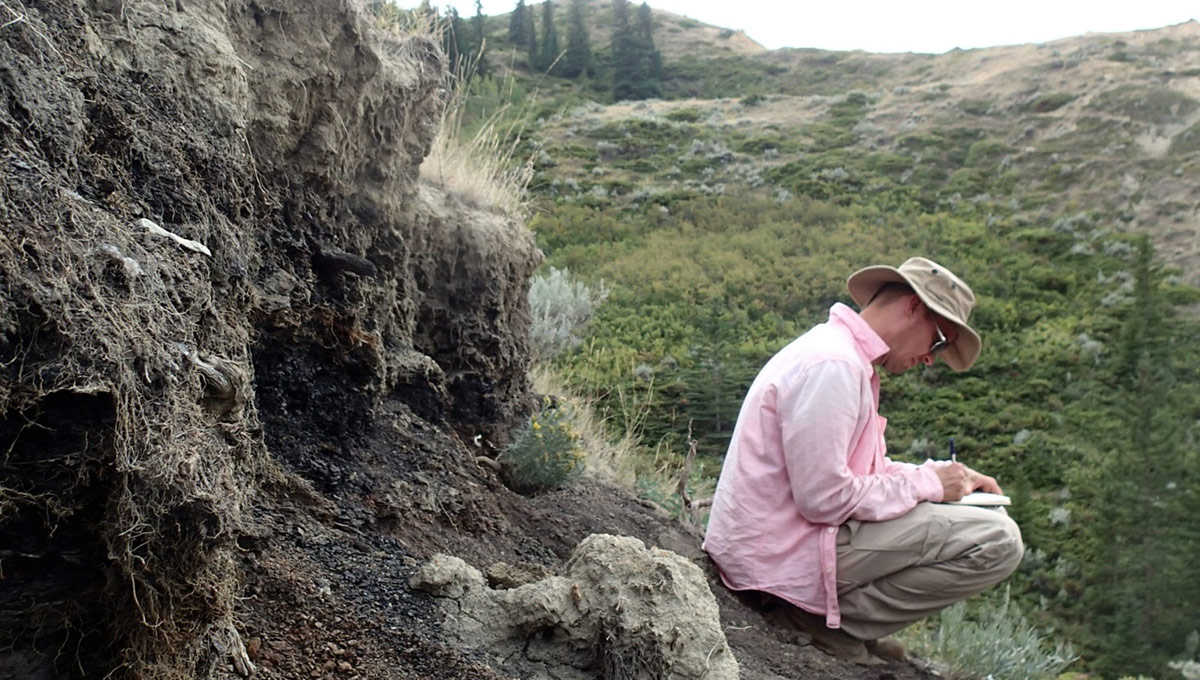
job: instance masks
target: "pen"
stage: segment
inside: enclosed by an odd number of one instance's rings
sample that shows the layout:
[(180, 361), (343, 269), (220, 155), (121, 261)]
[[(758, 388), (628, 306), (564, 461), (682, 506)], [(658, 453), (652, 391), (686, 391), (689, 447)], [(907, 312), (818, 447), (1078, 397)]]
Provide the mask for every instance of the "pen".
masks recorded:
[(955, 446), (954, 437), (949, 437), (950, 458), (952, 462), (957, 462), (956, 454), (956, 450)]

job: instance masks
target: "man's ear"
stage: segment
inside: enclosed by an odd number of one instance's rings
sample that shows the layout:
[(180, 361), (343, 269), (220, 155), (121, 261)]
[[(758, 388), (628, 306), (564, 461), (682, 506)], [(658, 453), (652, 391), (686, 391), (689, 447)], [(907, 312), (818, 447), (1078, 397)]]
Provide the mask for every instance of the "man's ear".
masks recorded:
[(906, 306), (906, 311), (911, 314), (920, 311), (924, 308), (924, 303), (916, 293), (914, 293), (909, 296), (907, 305)]

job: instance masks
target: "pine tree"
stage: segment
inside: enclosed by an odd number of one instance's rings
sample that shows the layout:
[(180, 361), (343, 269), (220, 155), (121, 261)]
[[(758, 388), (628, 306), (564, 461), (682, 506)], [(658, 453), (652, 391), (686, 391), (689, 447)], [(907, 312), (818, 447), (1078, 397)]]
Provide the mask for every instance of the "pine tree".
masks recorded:
[(472, 36), (474, 52), (472, 56), (475, 60), (475, 73), (482, 77), (488, 77), (491, 71), (491, 67), (486, 54), (485, 25), (485, 18), (482, 12), (482, 0), (475, 0), (476, 13), (472, 20)]
[(530, 64), (535, 70), (540, 57), (540, 52), (538, 46), (538, 40), (532, 8), (525, 12), (524, 20), (525, 22), (526, 48)]
[(614, 0), (613, 69), (612, 92), (615, 100), (633, 100), (654, 97), (660, 93), (661, 73), (661, 58), (653, 43), (653, 18), (649, 6), (644, 3), (639, 8), (635, 26), (630, 25), (627, 0)]
[(633, 35), (631, 30), (627, 0), (613, 0), (614, 19), (611, 45), (612, 73), (612, 93), (615, 101), (635, 99), (636, 85), (638, 74), (638, 61), (635, 53)]
[(567, 40), (567, 47), (562, 62), (561, 74), (568, 78), (577, 78), (582, 75), (594, 75), (594, 66), (588, 30), (585, 20), (585, 0), (570, 0)]
[(456, 9), (451, 7), (448, 11), (443, 30), (442, 38), (443, 48), (447, 56), (451, 73), (458, 74), (464, 60), (469, 58), (469, 45), (464, 44), (466, 35), (463, 30), (463, 22)]
[(1200, 590), (1191, 574), (1197, 559), (1195, 519), (1197, 495), (1189, 487), (1189, 474), (1195, 463), (1178, 415), (1187, 410), (1176, 403), (1177, 385), (1189, 376), (1190, 367), (1173, 365), (1174, 346), (1180, 341), (1161, 285), (1163, 274), (1153, 261), (1154, 246), (1144, 237), (1134, 265), (1135, 294), (1126, 319), (1116, 368), (1117, 390), (1125, 407), (1124, 432), (1097, 467), (1095, 499), (1096, 515), (1088, 530), (1095, 553), (1086, 569), (1085, 616), (1097, 645), (1088, 661), (1106, 677), (1148, 672), (1163, 673), (1166, 661), (1176, 654), (1190, 624), (1189, 617), (1200, 605)]
[(644, 75), (646, 97), (654, 97), (660, 95), (662, 75), (662, 65), (661, 54), (656, 48), (653, 38), (653, 19), (651, 8), (644, 1), (639, 7), (635, 29), (635, 33)]
[(527, 9), (525, 5), (525, 0), (518, 0), (516, 6), (511, 14), (508, 32), (508, 40), (511, 45), (523, 47), (527, 45), (528, 39), (526, 28), (527, 24), (526, 19)]
[(559, 56), (559, 44), (553, 18), (553, 8), (551, 0), (545, 0), (543, 4), (542, 19), (542, 28), (541, 51), (537, 70), (555, 72), (557, 68), (556, 62)]

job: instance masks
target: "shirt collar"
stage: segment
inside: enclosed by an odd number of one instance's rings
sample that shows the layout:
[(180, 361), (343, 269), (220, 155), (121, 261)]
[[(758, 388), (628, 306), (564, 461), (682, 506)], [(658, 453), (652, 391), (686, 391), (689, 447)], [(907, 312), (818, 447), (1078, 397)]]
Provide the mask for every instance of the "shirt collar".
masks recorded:
[(830, 310), (829, 322), (842, 326), (848, 330), (855, 342), (855, 348), (866, 364), (872, 364), (891, 349), (886, 343), (862, 318), (859, 314), (843, 303), (835, 303)]

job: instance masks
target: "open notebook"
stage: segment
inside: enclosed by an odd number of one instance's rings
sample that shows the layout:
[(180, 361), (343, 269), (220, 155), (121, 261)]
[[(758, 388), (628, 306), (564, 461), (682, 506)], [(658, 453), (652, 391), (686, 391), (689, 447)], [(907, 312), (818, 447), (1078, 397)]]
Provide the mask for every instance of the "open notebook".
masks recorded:
[(948, 504), (970, 505), (981, 506), (1007, 506), (1011, 505), (1011, 497), (1004, 495), (981, 492), (974, 492), (957, 501), (947, 501)]

